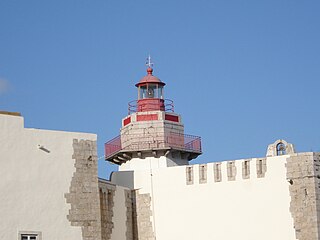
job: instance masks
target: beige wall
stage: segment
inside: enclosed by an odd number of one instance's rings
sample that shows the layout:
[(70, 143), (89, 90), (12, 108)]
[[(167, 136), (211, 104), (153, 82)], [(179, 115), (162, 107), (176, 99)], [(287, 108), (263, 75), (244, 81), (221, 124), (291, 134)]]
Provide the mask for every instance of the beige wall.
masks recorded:
[[(186, 166), (140, 170), (134, 172), (134, 188), (139, 189), (139, 193), (149, 193), (152, 199), (150, 208), (154, 214), (150, 217), (157, 240), (188, 239), (192, 240), (196, 239), (207, 240), (215, 239), (264, 240), (276, 239), (287, 240), (296, 240), (293, 224), (293, 219), (289, 210), (290, 202), (289, 184), (286, 178), (286, 161), (287, 155), (266, 158), (267, 170), (263, 178), (257, 178), (256, 159), (250, 159), (250, 175), (248, 179), (243, 179), (242, 172), (243, 160), (234, 161), (237, 172), (235, 181), (228, 181), (227, 174), (227, 162), (221, 162), (222, 182), (214, 182), (213, 163), (207, 164), (207, 176), (206, 183), (199, 184), (199, 165), (193, 165), (193, 184), (187, 185), (186, 176)], [(115, 172), (112, 179), (117, 180)]]
[(111, 239), (118, 240), (124, 239), (123, 240), (128, 239), (126, 238), (127, 224), (127, 211), (125, 195), (126, 193), (125, 191), (126, 189), (122, 187), (118, 186), (116, 186), (114, 200), (114, 216), (113, 218), (114, 228), (112, 232)]
[[(96, 140), (96, 135), (92, 134), (64, 132), (33, 129), (25, 129), (23, 125), (23, 117), (4, 115), (0, 114), (0, 160), (1, 164), (0, 173), (1, 178), (0, 185), (0, 215), (2, 220), (0, 224), (0, 239), (18, 239), (18, 231), (38, 231), (42, 232), (42, 238), (46, 240), (66, 239), (71, 240), (77, 240), (82, 239), (80, 227), (72, 227), (70, 223), (67, 219), (70, 207), (66, 202), (65, 193), (69, 192), (70, 183), (75, 169), (72, 157), (73, 151), (73, 139), (77, 139)], [(43, 146), (42, 151), (38, 146)]]
[(132, 198), (130, 189), (115, 185), (104, 179), (99, 179), (100, 197), (100, 204), (102, 220), (102, 239), (116, 239), (114, 240), (128, 239), (127, 236), (128, 235), (132, 236)]

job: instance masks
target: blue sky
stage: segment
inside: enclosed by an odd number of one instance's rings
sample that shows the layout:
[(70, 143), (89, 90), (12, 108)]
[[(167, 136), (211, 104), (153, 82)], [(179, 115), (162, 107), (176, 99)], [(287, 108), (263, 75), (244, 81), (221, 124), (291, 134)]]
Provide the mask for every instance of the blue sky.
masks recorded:
[[(186, 133), (202, 136), (204, 154), (192, 162), (198, 163), (264, 156), (267, 145), (281, 138), (293, 143), (298, 151), (320, 151), (319, 109), (320, 71), (320, 2), (290, 0), (246, 1), (232, 0), (228, 1), (202, 0), (197, 1), (141, 0), (136, 1), (106, 0), (61, 0), (51, 1), (29, 0), (1, 0), (0, 5), (0, 110), (21, 112), (25, 118), (25, 127), (98, 133), (98, 155), (103, 156), (103, 143), (119, 134), (122, 119), (127, 113), (127, 103), (138, 96), (134, 85), (145, 73), (145, 59), (150, 52), (155, 64), (153, 73), (166, 83), (165, 95), (174, 101), (176, 112), (182, 115)], [(99, 165), (99, 176), (107, 178), (117, 168), (100, 160)]]

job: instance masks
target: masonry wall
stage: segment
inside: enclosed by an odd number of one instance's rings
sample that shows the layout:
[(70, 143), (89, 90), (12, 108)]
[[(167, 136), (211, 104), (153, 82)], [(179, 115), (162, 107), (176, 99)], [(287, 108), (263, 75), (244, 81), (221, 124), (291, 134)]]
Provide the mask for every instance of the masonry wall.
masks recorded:
[(320, 199), (320, 154), (318, 153), (308, 152), (310, 153), (304, 153), (296, 154), (287, 159), (287, 178), (290, 185), (289, 189), (291, 197), (290, 209), (294, 222), (294, 226), (297, 238), (300, 240), (315, 240), (319, 239), (319, 235)]
[[(92, 162), (96, 161), (96, 156), (94, 148), (96, 139), (96, 135), (92, 134), (64, 132), (24, 128), (23, 117), (4, 115), (0, 114), (0, 174), (1, 178), (0, 185), (0, 215), (2, 220), (0, 223), (0, 239), (18, 239), (18, 233), (27, 231), (38, 232), (42, 233), (42, 239), (49, 240), (63, 239), (74, 240), (84, 239), (81, 225), (73, 225), (68, 217), (72, 208), (72, 195), (67, 204), (66, 194), (75, 191), (85, 190), (89, 192), (98, 191), (97, 179), (92, 181), (87, 185), (72, 188), (71, 183), (76, 174), (78, 165), (76, 166), (76, 159), (83, 155), (83, 164), (90, 160), (91, 164), (97, 164)], [(78, 148), (78, 156), (74, 157), (74, 140), (88, 142), (93, 146), (87, 153)], [(97, 170), (93, 167), (88, 169), (85, 178), (90, 180)], [(99, 216), (91, 216), (90, 220), (95, 221)], [(90, 200), (99, 203), (98, 198)], [(75, 184), (81, 183), (75, 180)], [(84, 206), (76, 205), (80, 208)], [(90, 232), (94, 228), (89, 228)], [(89, 218), (86, 216), (84, 220)], [(79, 202), (76, 204), (83, 204)]]
[[(231, 240), (237, 239), (242, 240), (268, 240), (272, 239), (291, 240), (297, 240), (293, 214), (290, 210), (291, 197), (287, 175), (286, 161), (289, 155), (275, 157), (247, 159), (200, 165), (193, 165), (135, 171), (133, 175), (133, 187), (144, 197), (142, 209), (137, 208), (137, 214), (141, 211), (145, 211), (143, 227), (139, 227), (139, 218), (137, 218), (138, 234), (142, 232), (148, 236), (140, 235), (139, 239), (155, 239), (159, 240), (176, 239), (195, 239), (208, 240), (212, 239)], [(113, 173), (112, 179), (115, 183), (118, 178), (117, 173)], [(127, 172), (120, 172), (122, 178)], [(125, 185), (123, 181), (119, 181), (119, 184)]]
[(101, 222), (98, 185), (97, 170), (97, 156), (96, 141), (73, 139), (73, 149), (74, 151), (72, 157), (74, 160), (74, 165), (76, 169), (73, 175), (69, 188), (69, 192), (65, 194), (66, 201), (72, 206), (67, 217), (73, 227), (74, 226), (81, 227), (83, 240), (88, 240), (101, 239)]
[(112, 184), (108, 181), (101, 179), (99, 181), (100, 202), (101, 216), (101, 232), (102, 240), (107, 240), (111, 239), (120, 240), (133, 240), (133, 225), (134, 227), (133, 218), (133, 199), (132, 192), (130, 189), (119, 186)]
[[(129, 124), (121, 128), (121, 145), (122, 149), (129, 149), (133, 150), (144, 149), (152, 149), (163, 148), (167, 147), (168, 137), (175, 140), (170, 140), (178, 145), (176, 146), (184, 145), (183, 138), (179, 139), (180, 135), (184, 133), (184, 127), (181, 122), (181, 118), (178, 114), (170, 113), (170, 114), (176, 116), (179, 122), (169, 121), (165, 120), (165, 113), (161, 111), (150, 111), (148, 112), (140, 112), (134, 113), (128, 116), (131, 120)], [(154, 121), (150, 121), (149, 117), (155, 117)], [(142, 119), (138, 120), (140, 116)]]

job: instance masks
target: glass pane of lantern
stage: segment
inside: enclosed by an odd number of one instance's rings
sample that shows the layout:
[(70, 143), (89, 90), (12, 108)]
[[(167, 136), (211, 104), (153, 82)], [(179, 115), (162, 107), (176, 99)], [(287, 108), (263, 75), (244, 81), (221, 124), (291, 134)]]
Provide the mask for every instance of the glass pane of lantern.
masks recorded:
[(146, 86), (141, 86), (140, 89), (139, 99), (143, 99), (146, 98), (147, 88)]
[(147, 93), (147, 98), (155, 98), (155, 96), (157, 85), (153, 84), (149, 84), (148, 86)]
[(158, 91), (158, 98), (163, 99), (164, 98), (163, 95), (163, 87), (161, 86), (159, 86)]

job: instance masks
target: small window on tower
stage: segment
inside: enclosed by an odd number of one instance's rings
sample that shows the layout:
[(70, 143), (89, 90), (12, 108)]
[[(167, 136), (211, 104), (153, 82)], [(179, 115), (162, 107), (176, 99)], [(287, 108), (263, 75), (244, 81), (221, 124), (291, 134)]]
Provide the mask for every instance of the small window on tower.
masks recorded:
[(163, 92), (163, 87), (161, 86), (159, 86), (158, 90), (158, 94), (157, 98), (164, 99)]
[(146, 86), (142, 86), (140, 87), (139, 88), (139, 99), (145, 99), (147, 95), (147, 87)]
[(148, 84), (147, 89), (147, 98), (156, 98), (158, 97), (157, 94), (158, 96), (157, 85), (155, 84)]
[(147, 92), (147, 97), (150, 98), (154, 98), (154, 90), (155, 89), (149, 88)]

